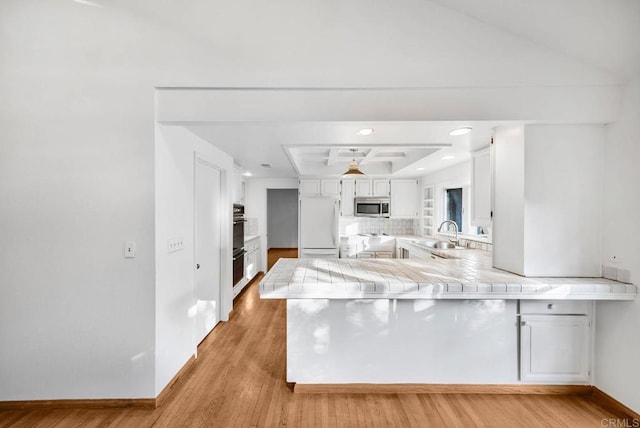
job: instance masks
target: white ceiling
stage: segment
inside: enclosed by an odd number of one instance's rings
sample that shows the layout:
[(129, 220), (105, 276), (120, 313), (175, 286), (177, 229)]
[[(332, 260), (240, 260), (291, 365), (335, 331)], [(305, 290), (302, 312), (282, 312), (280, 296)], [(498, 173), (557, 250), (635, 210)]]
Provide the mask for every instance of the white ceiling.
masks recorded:
[[(106, 11), (118, 9), (135, 19), (121, 27), (123, 41), (127, 32), (134, 33), (142, 22), (146, 28), (161, 29), (162, 36), (189, 40), (194, 52), (174, 51), (171, 42), (162, 46), (166, 54), (142, 55), (140, 59), (171, 65), (149, 69), (160, 86), (210, 87), (409, 88), (597, 87), (623, 84), (640, 72), (640, 0), (482, 0), (399, 0), (395, 2), (294, 0), (213, 2), (209, 0), (177, 2), (170, 0), (92, 0)], [(338, 168), (321, 167), (331, 146), (373, 148), (380, 145), (452, 145), (419, 158), (418, 151), (405, 152), (404, 161), (382, 165), (373, 173), (381, 173), (383, 167), (396, 176), (416, 176), (468, 158), (471, 151), (488, 144), (491, 128), (499, 123), (470, 122), (442, 123), (418, 122), (378, 122), (218, 123), (190, 125), (188, 129), (232, 155), (238, 164), (256, 176), (332, 175)], [(462, 125), (473, 126), (473, 133), (466, 137), (448, 137), (448, 130)], [(103, 32), (85, 32), (82, 39), (89, 46), (93, 37), (103, 46)], [(318, 147), (317, 159), (303, 157), (301, 146)], [(355, 132), (364, 126), (377, 129), (372, 137), (360, 137)], [(285, 147), (299, 147), (288, 155)], [(271, 164), (269, 169), (260, 167), (261, 162)], [(442, 161), (447, 153), (455, 159)], [(117, 50), (113, 60), (119, 64)], [(150, 47), (155, 37), (148, 37)]]
[[(188, 130), (233, 156), (237, 164), (256, 177), (280, 177), (337, 175), (345, 171), (351, 158), (347, 156), (342, 161), (327, 165), (330, 148), (340, 148), (347, 153), (350, 148), (360, 148), (358, 161), (373, 148), (381, 149), (406, 155), (395, 159), (386, 159), (378, 165), (365, 162), (361, 169), (369, 175), (392, 175), (396, 177), (416, 177), (468, 159), (471, 152), (489, 145), (492, 127), (512, 122), (327, 122), (298, 122), (284, 123), (253, 122), (249, 123), (217, 123), (186, 126)], [(472, 133), (462, 136), (450, 136), (449, 131), (464, 126), (472, 127)], [(361, 128), (374, 128), (374, 133), (369, 136), (357, 135)], [(452, 159), (441, 160), (446, 156), (453, 156)], [(263, 163), (272, 166), (268, 168), (261, 167)]]

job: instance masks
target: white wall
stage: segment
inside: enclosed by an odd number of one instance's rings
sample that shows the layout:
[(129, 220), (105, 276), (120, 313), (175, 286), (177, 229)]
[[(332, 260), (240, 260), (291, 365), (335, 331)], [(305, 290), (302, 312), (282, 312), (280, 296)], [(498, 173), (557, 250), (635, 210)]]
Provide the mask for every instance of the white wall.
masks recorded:
[[(154, 86), (172, 80), (198, 81), (224, 68), (219, 55), (209, 55), (212, 46), (174, 27), (138, 15), (114, 1), (100, 2), (104, 7), (95, 7), (71, 1), (8, 0), (0, 2), (0, 94), (0, 201), (0, 400), (111, 398), (149, 398), (155, 396), (155, 332), (154, 107)], [(124, 242), (133, 239), (137, 247), (135, 259), (124, 259)]]
[(298, 244), (298, 193), (297, 189), (267, 189), (267, 241), (268, 248), (297, 248)]
[[(126, 43), (135, 49), (145, 25), (133, 31), (130, 20), (118, 13), (67, 2), (0, 1), (0, 94), (0, 201), (0, 400), (25, 400), (79, 398), (141, 398), (154, 396), (154, 266), (153, 85), (141, 83), (144, 70), (128, 71), (120, 67), (135, 58), (122, 46)], [(136, 258), (124, 259), (124, 243), (128, 240), (136, 241)], [(101, 41), (97, 44), (86, 44), (87, 33)]]
[(598, 125), (529, 125), (524, 128), (525, 143), (524, 216), (524, 274), (528, 276), (568, 276), (599, 277), (601, 273), (601, 262), (603, 163), (605, 139), (605, 127)]
[(263, 265), (260, 270), (266, 271), (267, 267), (267, 226), (267, 189), (298, 189), (299, 183), (298, 178), (252, 178), (247, 180), (247, 200), (245, 210), (247, 217), (253, 217), (258, 219), (258, 226), (260, 237)]
[[(194, 153), (214, 164), (221, 170), (221, 191), (220, 219), (226, 227), (221, 235), (221, 251), (227, 261), (221, 264), (221, 320), (227, 320), (232, 307), (232, 210), (233, 158), (182, 127), (157, 125), (156, 130), (155, 159), (156, 197), (156, 247), (155, 339), (156, 343), (155, 395), (159, 394), (172, 378), (196, 351), (195, 324), (195, 312), (206, 310), (205, 305), (198, 305), (194, 291), (195, 242), (194, 229)], [(185, 247), (183, 251), (167, 253), (167, 240), (180, 237), (184, 239)]]
[[(424, 176), (420, 180), (420, 189), (422, 190), (425, 186), (434, 185), (435, 198), (434, 203), (434, 233), (436, 233), (437, 228), (444, 219), (444, 193), (447, 188), (463, 187), (463, 202), (464, 212), (462, 217), (463, 227), (463, 233), (468, 234), (471, 228), (470, 221), (470, 197), (471, 165), (469, 160), (467, 160)], [(422, 207), (422, 199), (420, 199), (418, 207)], [(422, 198), (422, 191), (419, 197)], [(422, 216), (420, 220), (422, 223)]]
[[(619, 121), (607, 126), (607, 138), (605, 154), (604, 197), (603, 264), (631, 270), (631, 280), (636, 286), (640, 284), (640, 225), (637, 219), (640, 208), (640, 166), (640, 75), (628, 85), (623, 106), (623, 114)], [(636, 411), (640, 413), (640, 395), (637, 390), (640, 383), (640, 342), (638, 336), (640, 329), (640, 300), (630, 302), (601, 302), (597, 303), (596, 334), (596, 361), (595, 380), (596, 386)], [(611, 263), (610, 258), (614, 254), (619, 261), (615, 264)]]

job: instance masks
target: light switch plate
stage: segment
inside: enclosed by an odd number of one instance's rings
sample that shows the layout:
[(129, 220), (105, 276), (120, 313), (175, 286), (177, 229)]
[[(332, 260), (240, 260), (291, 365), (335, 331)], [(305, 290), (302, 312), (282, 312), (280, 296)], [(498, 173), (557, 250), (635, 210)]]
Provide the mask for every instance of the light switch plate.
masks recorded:
[(171, 253), (184, 250), (184, 238), (180, 237), (176, 238), (172, 238), (168, 240), (168, 253)]

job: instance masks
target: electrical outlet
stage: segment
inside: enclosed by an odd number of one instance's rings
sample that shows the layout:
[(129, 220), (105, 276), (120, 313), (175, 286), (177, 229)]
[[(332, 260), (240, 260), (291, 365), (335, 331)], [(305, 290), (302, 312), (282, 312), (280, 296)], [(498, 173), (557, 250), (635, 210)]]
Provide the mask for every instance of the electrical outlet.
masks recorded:
[(135, 258), (135, 253), (136, 247), (135, 242), (131, 241), (126, 241), (125, 243), (124, 256), (126, 258)]
[(171, 253), (184, 250), (184, 239), (180, 237), (181, 238), (173, 238), (168, 240), (168, 253)]

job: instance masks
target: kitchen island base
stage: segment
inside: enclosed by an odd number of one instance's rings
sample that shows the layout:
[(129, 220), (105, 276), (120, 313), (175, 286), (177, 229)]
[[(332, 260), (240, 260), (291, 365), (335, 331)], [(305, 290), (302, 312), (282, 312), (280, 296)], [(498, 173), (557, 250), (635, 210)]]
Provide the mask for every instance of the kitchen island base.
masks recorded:
[(302, 384), (384, 383), (509, 384), (518, 383), (518, 333), (516, 300), (409, 300), (387, 299), (287, 299), (287, 381)]

